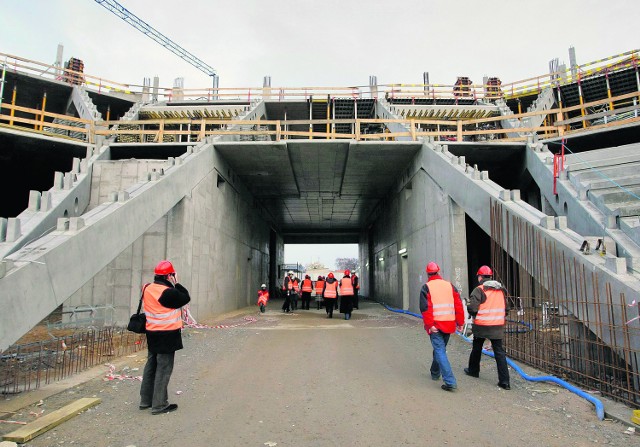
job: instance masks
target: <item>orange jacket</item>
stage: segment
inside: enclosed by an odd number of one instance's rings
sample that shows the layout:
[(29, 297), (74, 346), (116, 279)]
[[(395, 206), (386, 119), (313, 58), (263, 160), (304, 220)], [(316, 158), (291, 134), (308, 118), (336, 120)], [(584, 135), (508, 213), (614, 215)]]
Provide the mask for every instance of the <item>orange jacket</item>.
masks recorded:
[(482, 285), (477, 286), (484, 292), (487, 298), (485, 302), (480, 304), (477, 314), (474, 320), (474, 325), (487, 326), (498, 326), (505, 325), (506, 308), (505, 303), (505, 297), (503, 291), (498, 289), (486, 288)]
[(343, 296), (350, 296), (354, 295), (354, 291), (352, 281), (350, 277), (343, 277), (340, 282), (340, 295)]

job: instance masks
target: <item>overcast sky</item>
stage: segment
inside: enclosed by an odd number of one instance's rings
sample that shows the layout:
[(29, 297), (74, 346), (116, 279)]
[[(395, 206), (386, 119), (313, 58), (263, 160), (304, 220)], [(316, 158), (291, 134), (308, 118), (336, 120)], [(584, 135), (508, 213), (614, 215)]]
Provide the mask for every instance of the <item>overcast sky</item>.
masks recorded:
[(358, 258), (358, 244), (326, 244), (322, 245), (308, 244), (287, 244), (285, 247), (285, 263), (298, 263), (305, 265), (317, 261), (321, 262), (328, 268), (335, 269), (335, 259), (340, 258)]
[[(120, 0), (121, 5), (218, 71), (221, 87), (259, 87), (265, 74), (272, 76), (272, 86), (340, 86), (368, 84), (369, 75), (376, 75), (379, 83), (422, 83), (422, 72), (429, 71), (431, 83), (452, 84), (458, 76), (466, 76), (481, 84), (483, 75), (497, 76), (507, 83), (547, 73), (549, 60), (556, 57), (568, 63), (568, 48), (574, 45), (579, 64), (638, 48), (640, 44), (637, 30), (640, 7), (639, 0), (538, 0), (534, 1), (408, 0), (383, 1), (379, 0), (230, 0), (226, 1), (204, 0)], [(144, 77), (159, 76), (161, 86), (170, 87), (175, 77), (185, 77), (185, 88), (210, 88), (209, 78), (92, 0), (1, 0), (0, 5), (0, 52), (49, 63), (54, 63), (58, 42), (65, 46), (64, 60), (74, 57), (84, 60), (86, 73), (124, 83), (141, 84)]]

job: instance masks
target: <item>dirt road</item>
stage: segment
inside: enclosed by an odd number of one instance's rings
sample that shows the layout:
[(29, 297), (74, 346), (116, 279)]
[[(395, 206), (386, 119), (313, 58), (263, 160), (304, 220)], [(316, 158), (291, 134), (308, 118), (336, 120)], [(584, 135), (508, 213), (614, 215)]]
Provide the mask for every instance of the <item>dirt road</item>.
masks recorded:
[[(512, 371), (512, 391), (499, 390), (494, 360), (484, 356), (480, 380), (462, 374), (471, 347), (457, 336), (451, 339), (449, 355), (460, 388), (453, 393), (440, 390), (441, 382), (432, 381), (428, 371), (431, 358), (431, 346), (419, 319), (386, 311), (380, 305), (365, 301), (348, 322), (339, 316), (327, 320), (323, 310), (297, 311), (292, 316), (281, 313), (277, 302), (272, 302), (264, 315), (247, 308), (244, 314), (256, 315), (259, 321), (233, 328), (185, 330), (185, 349), (178, 352), (170, 387), (170, 401), (180, 405), (177, 412), (154, 416), (138, 409), (140, 381), (132, 380), (105, 381), (102, 376), (47, 399), (40, 408), (50, 412), (77, 398), (95, 396), (103, 398), (102, 404), (66, 422), (25, 445), (34, 447), (68, 445), (93, 447), (162, 446), (396, 446), (400, 445), (541, 446), (634, 445), (640, 438), (623, 434), (627, 426), (611, 421), (598, 422), (592, 405), (575, 395), (551, 384), (526, 382)], [(141, 376), (146, 354), (142, 353), (127, 360), (119, 372)], [(229, 324), (242, 322), (242, 314), (237, 314), (223, 322)], [(28, 420), (29, 407), (15, 416)], [(0, 424), (2, 434), (16, 428)]]

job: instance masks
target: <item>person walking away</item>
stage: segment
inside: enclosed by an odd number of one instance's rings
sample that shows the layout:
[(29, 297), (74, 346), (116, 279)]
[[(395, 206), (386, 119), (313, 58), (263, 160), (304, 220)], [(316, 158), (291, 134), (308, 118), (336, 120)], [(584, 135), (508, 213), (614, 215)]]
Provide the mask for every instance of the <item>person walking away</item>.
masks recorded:
[(338, 282), (335, 278), (334, 274), (332, 272), (328, 273), (327, 278), (325, 281), (322, 293), (325, 303), (325, 307), (327, 315), (327, 318), (333, 318), (333, 312), (335, 308), (335, 302), (338, 297)]
[(349, 270), (345, 270), (344, 275), (340, 282), (339, 294), (341, 298), (340, 301), (340, 312), (345, 315), (345, 320), (350, 320), (353, 309), (353, 301), (354, 291), (351, 279)]
[(315, 301), (316, 299), (317, 311), (318, 309), (319, 311), (323, 304), (322, 291), (323, 293), (324, 285), (325, 281), (323, 276), (318, 276), (318, 278), (316, 282), (315, 283), (315, 290), (316, 296)]
[(262, 284), (260, 290), (258, 290), (258, 299), (257, 304), (260, 308), (260, 313), (265, 313), (266, 308), (269, 298), (269, 292), (265, 289), (267, 289), (266, 284)]
[(148, 358), (144, 369), (140, 393), (140, 403), (139, 408), (142, 410), (150, 408), (153, 415), (171, 412), (177, 410), (178, 405), (168, 403), (168, 386), (174, 365), (175, 351), (183, 348), (181, 336), (182, 318), (180, 308), (190, 302), (190, 295), (186, 288), (178, 282), (177, 274), (171, 262), (164, 260), (158, 263), (154, 271), (154, 282), (145, 286), (143, 293), (143, 307), (146, 318), (146, 334), (148, 350)]
[(298, 304), (300, 289), (300, 280), (296, 277), (292, 277), (292, 282), (291, 299), (292, 307), (293, 311), (298, 309)]
[(301, 288), (301, 293), (302, 309), (309, 310), (310, 304), (311, 294), (313, 290), (313, 285), (311, 279), (309, 275), (305, 275), (305, 279), (302, 281)]
[(493, 270), (484, 264), (477, 272), (477, 277), (479, 284), (470, 295), (467, 310), (473, 318), (472, 330), (473, 336), (473, 343), (467, 368), (463, 369), (466, 374), (473, 377), (479, 377), (482, 348), (485, 340), (490, 339), (498, 371), (498, 386), (506, 390), (510, 390), (510, 380), (505, 350), (502, 343), (506, 321), (506, 313), (510, 308), (510, 304), (507, 300), (507, 291), (500, 282), (493, 279)]
[(360, 290), (359, 278), (354, 270), (351, 277), (352, 279), (353, 290), (354, 288), (353, 305), (354, 309), (359, 309), (359, 288)]
[(422, 286), (420, 293), (420, 306), (425, 330), (429, 335), (433, 350), (433, 358), (430, 370), (432, 380), (439, 380), (441, 376), (444, 382), (441, 388), (446, 391), (454, 391), (457, 387), (457, 383), (447, 356), (446, 349), (451, 334), (461, 329), (464, 323), (464, 311), (458, 290), (449, 282), (445, 280), (439, 275), (440, 268), (436, 262), (429, 262), (426, 267), (427, 283)]
[(293, 271), (288, 271), (284, 278), (283, 285), (284, 300), (282, 308), (283, 312), (287, 313), (291, 313), (291, 296), (293, 289)]

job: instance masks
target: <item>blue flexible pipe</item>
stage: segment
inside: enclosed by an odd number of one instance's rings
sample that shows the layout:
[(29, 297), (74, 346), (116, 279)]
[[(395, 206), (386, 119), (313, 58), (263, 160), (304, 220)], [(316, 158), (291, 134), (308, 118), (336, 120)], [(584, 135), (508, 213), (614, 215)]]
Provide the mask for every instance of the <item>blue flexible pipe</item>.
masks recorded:
[[(599, 420), (603, 420), (605, 415), (604, 412), (604, 407), (601, 401), (582, 390), (554, 376), (545, 376), (535, 377), (527, 375), (517, 364), (507, 357), (507, 363), (526, 380), (536, 382), (552, 382), (557, 384), (592, 403), (595, 407), (597, 416)], [(421, 319), (422, 315), (405, 310), (392, 308), (383, 303), (381, 304), (388, 310), (394, 312), (407, 314)], [(468, 342), (472, 340), (459, 332), (456, 332), (461, 338)], [(483, 349), (482, 353), (491, 357), (494, 357), (494, 353)]]

